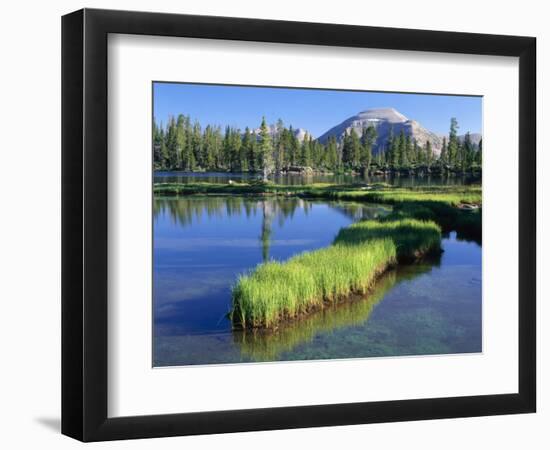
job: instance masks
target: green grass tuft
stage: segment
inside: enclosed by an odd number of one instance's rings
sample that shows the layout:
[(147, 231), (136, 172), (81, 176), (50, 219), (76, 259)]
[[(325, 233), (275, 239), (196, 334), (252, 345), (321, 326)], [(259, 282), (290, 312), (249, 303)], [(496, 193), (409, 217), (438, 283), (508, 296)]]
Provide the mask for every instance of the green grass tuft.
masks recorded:
[(282, 321), (295, 318), (337, 302), (353, 293), (365, 294), (370, 290), (378, 277), (390, 266), (396, 264), (398, 258), (409, 259), (428, 252), (439, 250), (441, 234), (438, 226), (432, 222), (424, 222), (410, 219), (394, 221), (367, 221), (358, 223), (340, 231), (333, 245), (327, 248), (305, 253), (295, 256), (284, 262), (274, 261), (258, 265), (250, 274), (240, 276), (233, 289), (232, 296), (233, 303), (230, 316), (234, 325), (245, 328), (265, 327), (270, 328), (275, 327)]
[(441, 231), (439, 227), (436, 223), (429, 221), (421, 221), (413, 219), (391, 220), (391, 215), (389, 219), (378, 221), (366, 221), (355, 223), (347, 228), (341, 229), (335, 240), (335, 245), (355, 245), (367, 243), (380, 238), (389, 239), (394, 243), (397, 257), (399, 261), (408, 261), (416, 259), (427, 254), (440, 251)]
[(376, 305), (397, 282), (396, 270), (390, 270), (377, 280), (373, 289), (368, 294), (368, 299), (361, 296), (355, 296), (348, 301), (335, 304), (325, 304), (324, 308), (302, 317), (297, 320), (282, 323), (275, 329), (247, 329), (232, 334), (239, 347), (243, 356), (254, 361), (271, 361), (278, 360), (283, 352), (290, 351), (298, 345), (310, 341), (321, 332), (327, 332), (334, 331), (340, 328), (363, 324), (369, 317)]

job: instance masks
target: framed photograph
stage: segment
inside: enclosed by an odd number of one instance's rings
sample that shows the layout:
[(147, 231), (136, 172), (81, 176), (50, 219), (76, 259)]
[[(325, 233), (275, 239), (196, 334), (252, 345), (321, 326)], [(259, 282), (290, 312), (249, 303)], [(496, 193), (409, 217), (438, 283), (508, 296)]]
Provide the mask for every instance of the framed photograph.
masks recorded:
[(536, 38), (341, 25), (84, 9), (62, 17), (62, 288), (62, 433), (83, 441), (93, 441), (536, 412), (535, 220)]

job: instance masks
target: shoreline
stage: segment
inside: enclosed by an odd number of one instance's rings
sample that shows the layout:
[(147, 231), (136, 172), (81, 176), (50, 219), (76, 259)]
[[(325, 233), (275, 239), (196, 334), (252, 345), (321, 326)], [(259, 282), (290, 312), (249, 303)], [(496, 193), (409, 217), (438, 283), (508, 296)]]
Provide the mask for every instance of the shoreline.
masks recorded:
[(457, 231), (460, 238), (466, 238), (481, 243), (482, 235), (481, 219), (482, 215), (482, 193), (480, 185), (463, 186), (411, 187), (395, 187), (384, 183), (364, 184), (342, 184), (317, 183), (306, 185), (277, 185), (270, 183), (234, 183), (230, 184), (212, 183), (155, 183), (153, 189), (154, 195), (161, 196), (228, 195), (270, 197), (297, 197), (307, 199), (319, 199), (364, 202), (391, 205), (397, 217), (433, 221), (439, 225), (443, 232)]
[[(481, 181), (482, 175), (482, 169), (469, 170), (455, 169), (447, 167), (424, 167), (412, 168), (392, 169), (388, 168), (382, 169), (370, 169), (367, 174), (360, 170), (346, 171), (326, 171), (304, 167), (299, 170), (286, 170), (276, 171), (272, 173), (275, 177), (282, 176), (301, 177), (306, 178), (314, 176), (322, 176), (381, 177), (385, 178), (412, 177), (424, 178), (425, 177), (443, 178), (470, 177)], [(166, 169), (153, 169), (153, 175), (157, 172), (162, 173), (181, 173), (193, 176), (204, 174), (220, 174), (225, 176), (229, 176), (233, 175), (238, 178), (246, 178), (260, 177), (263, 173), (258, 171), (252, 172), (233, 171), (220, 169), (216, 170), (197, 170), (193, 171), (181, 169)]]

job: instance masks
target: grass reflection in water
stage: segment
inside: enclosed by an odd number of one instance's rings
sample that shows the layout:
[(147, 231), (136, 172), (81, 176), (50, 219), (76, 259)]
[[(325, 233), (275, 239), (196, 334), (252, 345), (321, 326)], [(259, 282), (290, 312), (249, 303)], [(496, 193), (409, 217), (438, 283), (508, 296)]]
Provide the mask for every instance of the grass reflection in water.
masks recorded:
[(393, 269), (382, 275), (373, 288), (367, 295), (361, 296), (357, 295), (340, 303), (328, 306), (310, 315), (303, 317), (296, 321), (284, 323), (274, 330), (264, 329), (234, 330), (233, 335), (235, 344), (240, 348), (243, 359), (258, 362), (281, 360), (281, 353), (292, 351), (296, 346), (312, 341), (319, 333), (329, 333), (338, 329), (361, 325), (366, 323), (377, 305), (384, 297), (386, 293), (401, 281), (409, 280), (430, 271), (433, 266), (439, 264), (439, 257), (430, 257), (429, 264), (427, 260), (417, 264), (410, 270), (400, 271)]

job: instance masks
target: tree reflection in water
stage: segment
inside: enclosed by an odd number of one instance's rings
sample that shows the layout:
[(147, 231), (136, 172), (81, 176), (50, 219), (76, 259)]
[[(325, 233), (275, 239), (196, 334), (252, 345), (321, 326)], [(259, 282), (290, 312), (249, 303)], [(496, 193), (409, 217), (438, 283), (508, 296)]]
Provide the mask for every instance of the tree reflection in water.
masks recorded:
[(292, 218), (297, 209), (301, 209), (307, 214), (314, 203), (326, 204), (331, 208), (354, 220), (374, 219), (386, 215), (392, 209), (385, 205), (377, 205), (345, 201), (323, 201), (307, 200), (296, 197), (278, 197), (268, 198), (225, 196), (188, 196), (184, 197), (155, 197), (153, 211), (155, 219), (160, 214), (168, 214), (173, 222), (181, 226), (189, 226), (200, 221), (201, 217), (205, 216), (209, 218), (228, 216), (238, 216), (243, 213), (248, 217), (261, 213), (263, 220), (261, 234), (262, 243), (265, 237), (271, 236), (271, 226), (275, 218), (281, 227), (288, 218)]

